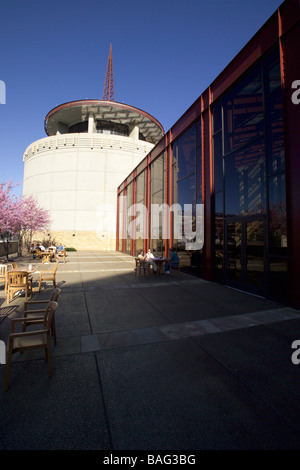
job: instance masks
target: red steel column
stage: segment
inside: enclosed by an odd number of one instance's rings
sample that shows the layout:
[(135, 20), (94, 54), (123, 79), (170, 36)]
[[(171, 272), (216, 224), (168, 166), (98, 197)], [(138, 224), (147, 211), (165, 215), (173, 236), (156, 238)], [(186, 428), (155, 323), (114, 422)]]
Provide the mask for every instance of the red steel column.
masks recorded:
[(120, 195), (120, 191), (118, 188), (117, 195), (117, 213), (116, 218), (117, 216), (116, 225), (116, 251), (119, 251), (119, 207), (120, 201), (119, 197)]
[(146, 158), (147, 160), (147, 165), (145, 170), (146, 172), (146, 198), (147, 216), (146, 231), (145, 229), (146, 234), (145, 247), (145, 252), (147, 251), (150, 246), (150, 240), (149, 242), (150, 234), (150, 212), (151, 196), (150, 192), (151, 180), (150, 168), (151, 160), (151, 154), (148, 154)]

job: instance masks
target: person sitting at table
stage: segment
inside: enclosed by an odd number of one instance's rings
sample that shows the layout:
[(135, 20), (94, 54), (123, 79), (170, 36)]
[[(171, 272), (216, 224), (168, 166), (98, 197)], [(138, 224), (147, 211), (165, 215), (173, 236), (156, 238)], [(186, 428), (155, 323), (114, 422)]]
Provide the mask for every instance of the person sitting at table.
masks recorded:
[(165, 264), (165, 274), (170, 274), (170, 267), (175, 266), (173, 267), (178, 267), (179, 265), (179, 258), (174, 248), (171, 248), (170, 251), (171, 255), (170, 256), (170, 261)]
[(157, 265), (156, 264), (153, 260), (154, 256), (152, 252), (151, 253), (151, 249), (148, 249), (148, 251), (145, 257), (146, 260), (153, 268), (154, 273), (157, 273), (158, 271)]
[(30, 248), (30, 252), (32, 255), (34, 260), (36, 257), (36, 249), (33, 243), (32, 243)]
[(140, 265), (143, 266), (147, 263), (146, 258), (144, 255), (144, 251), (142, 250), (140, 250), (137, 257), (138, 257), (139, 261), (140, 261)]
[(139, 260), (141, 265), (144, 265), (146, 261), (145, 258), (143, 250), (139, 250), (138, 256), (137, 256)]
[(62, 244), (60, 242), (60, 244), (57, 249), (59, 252), (62, 252), (64, 248)]

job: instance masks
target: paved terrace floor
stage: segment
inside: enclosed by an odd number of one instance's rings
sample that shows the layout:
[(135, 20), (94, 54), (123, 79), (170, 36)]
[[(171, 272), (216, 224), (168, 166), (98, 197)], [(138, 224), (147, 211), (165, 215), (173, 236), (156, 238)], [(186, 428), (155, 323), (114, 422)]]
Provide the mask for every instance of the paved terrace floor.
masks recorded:
[[(68, 252), (66, 263), (60, 262), (57, 274), (58, 286), (62, 288), (56, 318), (58, 345), (52, 347), (54, 375), (50, 379), (43, 352), (35, 351), (14, 355), (8, 392), (2, 392), (6, 365), (0, 365), (0, 449), (190, 450), (215, 449), (300, 449), (300, 366), (292, 363), (292, 342), (300, 338), (300, 312), (282, 305), (182, 273), (164, 276), (135, 277), (133, 257), (113, 252)], [(18, 296), (9, 305), (3, 304), (1, 312), (0, 339), (6, 341), (12, 317), (22, 315), (24, 296)], [(51, 284), (44, 284), (42, 292), (35, 295), (35, 299), (47, 298), (52, 290)], [(52, 269), (53, 265), (43, 265), (37, 262), (38, 269)], [(26, 256), (21, 261), (28, 264)]]

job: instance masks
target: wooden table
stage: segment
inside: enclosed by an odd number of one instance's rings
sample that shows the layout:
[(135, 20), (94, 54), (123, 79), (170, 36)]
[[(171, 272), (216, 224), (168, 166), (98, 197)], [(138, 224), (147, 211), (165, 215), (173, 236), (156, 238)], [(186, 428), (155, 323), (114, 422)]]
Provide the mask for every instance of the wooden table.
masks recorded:
[(160, 274), (164, 271), (163, 270), (165, 263), (169, 262), (169, 258), (152, 258), (152, 261), (156, 264), (158, 269), (158, 273)]
[[(19, 290), (25, 290), (25, 301), (27, 298), (27, 292), (29, 291), (32, 298), (33, 289), (32, 285), (33, 279), (31, 276), (33, 274), (37, 271), (36, 267), (29, 268), (29, 266), (27, 267), (23, 266), (19, 266), (18, 268), (11, 268), (7, 270), (7, 279), (9, 279), (8, 275), (10, 274), (8, 273), (23, 273), (28, 275), (27, 277), (27, 281), (29, 281), (31, 286), (29, 290), (27, 285), (26, 284), (26, 288), (23, 289), (21, 285)], [(8, 304), (9, 295), (9, 291), (10, 287), (7, 281), (7, 302)], [(16, 290), (14, 285), (13, 288), (17, 293), (17, 288)], [(14, 291), (13, 294), (14, 296)]]
[(51, 250), (47, 250), (42, 252), (42, 263), (51, 263), (52, 259), (55, 255), (55, 254), (56, 253)]
[(29, 274), (34, 274), (37, 270), (37, 268), (36, 267), (32, 267), (30, 270), (29, 267), (19, 266), (21, 267), (15, 268), (11, 268), (7, 269), (7, 272), (24, 272)]

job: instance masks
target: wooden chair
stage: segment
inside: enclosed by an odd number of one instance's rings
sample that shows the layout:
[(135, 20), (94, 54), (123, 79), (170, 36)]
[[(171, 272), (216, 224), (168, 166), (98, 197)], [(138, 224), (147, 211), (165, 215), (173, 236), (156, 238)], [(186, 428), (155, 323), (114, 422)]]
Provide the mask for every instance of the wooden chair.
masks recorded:
[(12, 354), (17, 351), (23, 352), (27, 350), (42, 348), (44, 349), (48, 363), (49, 376), (52, 376), (51, 346), (50, 339), (51, 327), (53, 320), (54, 314), (58, 306), (57, 302), (52, 301), (48, 303), (45, 314), (41, 317), (42, 329), (31, 331), (23, 331), (15, 334), (15, 324), (21, 322), (26, 327), (26, 323), (31, 320), (24, 318), (13, 318), (11, 321), (11, 332), (8, 337), (7, 346), (7, 354), (6, 373), (4, 383), (4, 391), (7, 391), (10, 375), (10, 371), (12, 359)]
[(42, 258), (43, 256), (43, 252), (38, 248), (37, 247), (35, 253), (37, 258)]
[(170, 275), (173, 272), (177, 272), (179, 275), (180, 271), (180, 259), (178, 265), (170, 264)]
[(58, 258), (57, 260), (54, 267), (52, 271), (40, 271), (39, 274), (39, 281), (38, 290), (40, 293), (41, 287), (41, 285), (43, 281), (51, 281), (53, 282), (53, 286), (55, 289), (56, 285), (56, 273), (58, 266)]
[(135, 272), (135, 276), (137, 276), (138, 272), (140, 275), (140, 266), (139, 259), (137, 258), (135, 258), (135, 266), (134, 270)]
[(135, 258), (135, 267), (134, 269), (135, 273), (135, 277), (138, 273), (140, 277), (142, 272), (145, 274), (143, 275), (145, 275), (149, 273), (150, 269), (150, 265), (147, 263), (142, 261), (138, 258)]
[(0, 282), (4, 282), (4, 291), (6, 294), (7, 290), (7, 265), (3, 264), (1, 264), (0, 267)]
[(42, 264), (46, 263), (50, 263), (51, 262), (52, 254), (53, 253), (47, 252), (43, 252), (42, 255)]
[(30, 293), (30, 297), (32, 298), (32, 291), (33, 293), (32, 284), (32, 278), (27, 272), (21, 271), (8, 272), (7, 273), (7, 304), (12, 300), (14, 294), (19, 291), (25, 291), (25, 300), (26, 302), (28, 293)]
[(65, 248), (61, 251), (57, 251), (56, 258), (57, 256), (57, 260), (60, 260), (58, 259), (63, 258), (64, 264), (66, 261), (65, 262), (66, 258), (66, 248)]
[[(24, 304), (24, 318), (29, 320), (25, 323), (28, 325), (32, 325), (40, 323), (39, 316), (46, 313), (47, 305), (48, 307), (49, 302), (53, 301), (57, 302), (59, 296), (61, 292), (61, 289), (55, 288), (52, 293), (50, 299), (27, 301)], [(51, 329), (52, 335), (54, 339), (54, 344), (57, 344), (56, 336), (55, 315), (54, 313)], [(30, 310), (28, 309), (34, 307), (38, 306), (40, 307), (37, 309)], [(41, 308), (42, 305), (45, 308)]]

